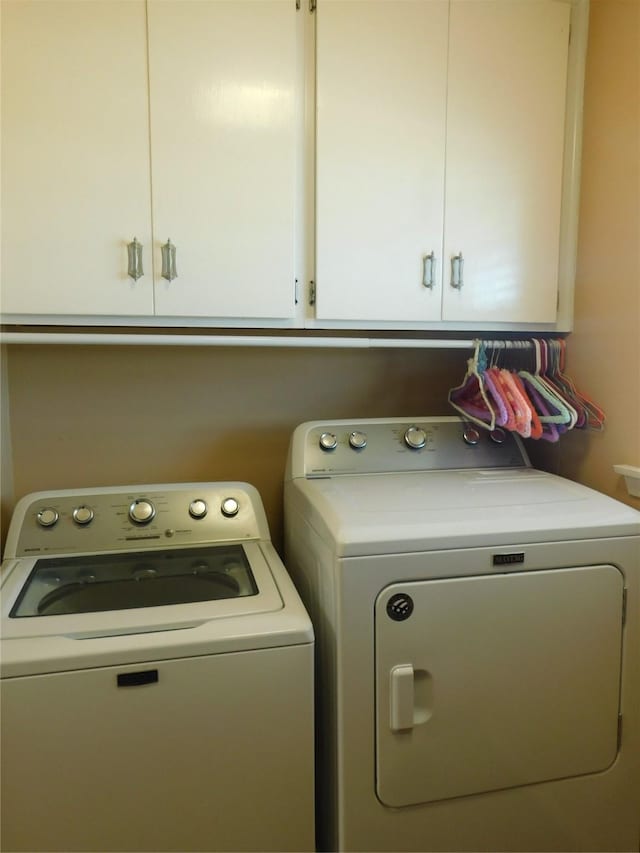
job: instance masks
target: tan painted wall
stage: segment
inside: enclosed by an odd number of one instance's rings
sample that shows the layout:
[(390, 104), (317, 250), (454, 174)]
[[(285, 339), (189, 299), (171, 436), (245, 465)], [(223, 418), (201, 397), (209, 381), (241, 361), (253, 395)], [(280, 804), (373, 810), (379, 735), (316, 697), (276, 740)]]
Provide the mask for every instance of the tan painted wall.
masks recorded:
[(334, 350), (88, 346), (10, 346), (8, 364), (15, 497), (37, 490), (140, 483), (221, 480), (244, 480), (256, 486), (263, 497), (276, 547), (282, 542), (282, 482), (290, 433), (299, 422), (313, 419), (451, 414), (446, 399), (449, 386), (458, 383), (464, 372), (467, 351), (394, 350)]
[(623, 479), (611, 469), (617, 463), (640, 465), (640, 0), (592, 0), (586, 74), (580, 220), (574, 332), (568, 342), (568, 371), (577, 384), (601, 404), (608, 416), (603, 433), (574, 431), (553, 448), (536, 448), (535, 459), (557, 472), (640, 508), (640, 499), (629, 497)]
[[(2, 382), (3, 412), (10, 411), (10, 424), (3, 422), (3, 508), (5, 519), (15, 498), (31, 490), (141, 482), (222, 479), (242, 479), (254, 483), (263, 495), (276, 544), (282, 540), (281, 483), (289, 435), (299, 421), (316, 418), (449, 413), (445, 390), (462, 379), (465, 355), (459, 351), (286, 350), (106, 347), (11, 347), (3, 360), (9, 377)], [(573, 432), (556, 446), (534, 446), (534, 459), (540, 464), (640, 507), (640, 501), (628, 497), (621, 478), (611, 470), (614, 463), (640, 464), (640, 251), (639, 108), (640, 0), (592, 0), (586, 86), (585, 124), (575, 331), (569, 342), (569, 373), (607, 410), (608, 422), (603, 434)]]

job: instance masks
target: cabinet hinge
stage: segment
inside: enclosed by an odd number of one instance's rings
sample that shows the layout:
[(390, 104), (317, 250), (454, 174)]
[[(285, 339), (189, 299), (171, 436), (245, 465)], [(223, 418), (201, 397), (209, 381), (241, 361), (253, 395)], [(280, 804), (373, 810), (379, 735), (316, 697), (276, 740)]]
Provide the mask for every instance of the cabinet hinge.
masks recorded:
[(316, 299), (316, 285), (314, 281), (310, 281), (309, 284), (310, 288), (309, 289), (309, 305), (315, 305)]
[(622, 732), (622, 714), (618, 715), (617, 739), (617, 749), (619, 752), (621, 748)]
[(299, 283), (297, 277), (294, 282), (294, 303), (296, 306), (299, 302)]
[(624, 626), (626, 622), (627, 608), (627, 590), (626, 586), (623, 590), (622, 607), (622, 625)]
[(296, 0), (296, 10), (298, 10), (299, 11), (301, 7), (301, 0)]
[(309, 0), (309, 9), (311, 13), (315, 12), (317, 4), (317, 0)]

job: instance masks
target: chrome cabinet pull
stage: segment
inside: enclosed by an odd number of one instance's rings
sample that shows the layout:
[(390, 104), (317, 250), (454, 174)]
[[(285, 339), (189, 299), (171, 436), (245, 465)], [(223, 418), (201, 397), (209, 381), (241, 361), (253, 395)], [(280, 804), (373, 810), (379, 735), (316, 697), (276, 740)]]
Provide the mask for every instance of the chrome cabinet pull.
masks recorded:
[(463, 278), (464, 259), (461, 252), (451, 257), (451, 287), (458, 289), (462, 288), (464, 283)]
[(436, 261), (434, 251), (431, 252), (423, 257), (423, 279), (422, 283), (425, 288), (433, 289), (435, 282), (434, 278), (435, 272), (435, 265)]
[(127, 245), (128, 255), (128, 276), (136, 281), (144, 275), (142, 261), (142, 244), (134, 237), (133, 241)]
[(178, 277), (176, 265), (176, 247), (168, 238), (167, 243), (161, 246), (162, 258), (162, 277), (170, 282)]

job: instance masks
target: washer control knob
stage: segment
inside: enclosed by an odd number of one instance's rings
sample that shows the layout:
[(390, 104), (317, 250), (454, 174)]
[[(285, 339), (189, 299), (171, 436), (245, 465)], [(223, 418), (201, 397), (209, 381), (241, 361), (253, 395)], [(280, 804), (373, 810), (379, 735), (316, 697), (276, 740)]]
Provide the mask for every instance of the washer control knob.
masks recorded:
[(497, 428), (490, 432), (489, 436), (491, 440), (495, 443), (500, 445), (504, 443), (506, 439), (506, 434), (504, 430), (500, 428)]
[(191, 502), (189, 506), (189, 513), (192, 518), (196, 519), (200, 519), (204, 518), (207, 514), (208, 509), (207, 505), (205, 501), (201, 499), (196, 499)]
[(329, 432), (325, 432), (320, 436), (319, 443), (320, 448), (324, 451), (329, 451), (334, 450), (337, 446), (337, 438), (335, 434)]
[(408, 447), (415, 450), (423, 448), (426, 443), (426, 433), (422, 428), (415, 426), (411, 426), (406, 431), (404, 435), (404, 441)]
[(137, 524), (145, 524), (150, 522), (154, 517), (156, 513), (154, 505), (148, 499), (135, 499), (129, 507), (129, 516), (132, 521)]
[(224, 516), (229, 517), (233, 517), (237, 515), (239, 510), (239, 506), (238, 502), (235, 498), (229, 497), (224, 499), (221, 506), (221, 511)]
[(82, 526), (90, 524), (94, 517), (94, 512), (92, 508), (85, 505), (74, 508), (72, 515), (73, 519), (77, 524)]
[(465, 443), (469, 445), (474, 446), (478, 444), (480, 440), (480, 434), (478, 430), (474, 427), (470, 426), (466, 426), (463, 433), (463, 439)]
[(352, 431), (349, 437), (349, 443), (352, 448), (357, 450), (364, 449), (367, 445), (367, 437), (365, 433), (358, 431)]
[(52, 508), (45, 508), (37, 513), (37, 521), (40, 526), (45, 528), (52, 527), (56, 524), (59, 518), (58, 512)]

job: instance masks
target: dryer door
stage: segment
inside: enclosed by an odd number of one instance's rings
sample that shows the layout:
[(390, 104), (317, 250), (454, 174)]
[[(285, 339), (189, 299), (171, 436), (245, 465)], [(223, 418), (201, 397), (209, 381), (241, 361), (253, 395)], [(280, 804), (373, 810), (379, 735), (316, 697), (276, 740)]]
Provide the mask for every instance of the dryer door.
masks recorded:
[(399, 807), (605, 770), (617, 755), (624, 579), (619, 570), (609, 565), (587, 567), (402, 583), (387, 586), (378, 596), (375, 607), (376, 687), (376, 755), (377, 795), (385, 805)]

